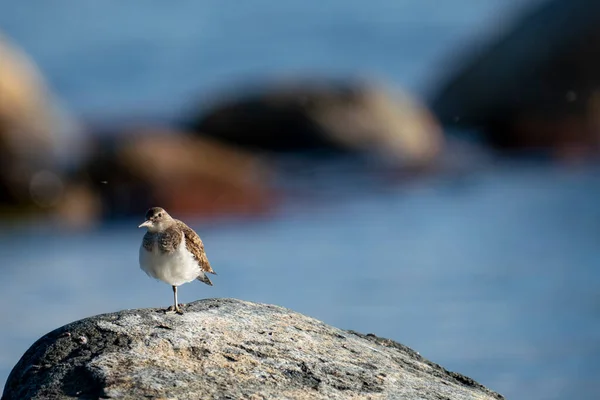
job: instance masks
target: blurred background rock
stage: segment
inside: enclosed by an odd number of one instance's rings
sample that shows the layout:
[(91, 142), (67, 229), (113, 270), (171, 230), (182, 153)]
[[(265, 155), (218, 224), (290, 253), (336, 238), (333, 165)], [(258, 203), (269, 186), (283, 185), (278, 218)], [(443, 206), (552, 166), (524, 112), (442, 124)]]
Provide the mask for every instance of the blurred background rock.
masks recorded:
[(106, 217), (115, 218), (139, 215), (140, 208), (146, 209), (155, 204), (162, 204), (164, 208), (175, 212), (205, 216), (227, 214), (249, 215), (266, 212), (271, 204), (276, 202), (276, 195), (269, 187), (272, 171), (267, 161), (257, 155), (202, 137), (197, 137), (190, 133), (155, 126), (149, 127), (130, 128), (119, 136), (96, 144), (90, 161), (83, 169), (84, 176), (103, 204)]
[[(0, 4), (0, 255), (4, 261), (0, 290), (6, 304), (19, 300), (37, 311), (23, 317), (14, 306), (0, 312), (0, 321), (15, 328), (0, 335), (0, 383), (31, 340), (57, 326), (94, 313), (163, 304), (156, 296), (157, 287), (137, 270), (136, 254), (140, 233), (134, 229), (149, 206), (162, 205), (173, 215), (190, 220), (201, 233), (222, 279), (209, 294), (280, 304), (341, 327), (389, 336), (513, 399), (595, 398), (597, 391), (600, 321), (597, 308), (600, 175), (598, 171), (599, 2), (580, 0), (493, 0), (334, 2), (316, 9), (302, 2), (225, 5), (212, 1), (168, 3), (58, 1), (34, 8), (19, 2)], [(210, 295), (190, 289), (187, 300)]]
[(544, 152), (561, 159), (568, 158), (597, 157), (600, 143), (599, 109), (600, 95), (600, 3), (587, 0), (560, 1), (552, 0), (528, 11), (514, 21), (512, 26), (479, 50), (451, 62), (457, 67), (434, 97), (433, 108), (445, 125), (479, 129), (485, 141), (498, 150), (514, 152)]
[(407, 96), (398, 94), (390, 95), (383, 87), (347, 80), (320, 80), (307, 78), (274, 83), (266, 82), (258, 87), (231, 89), (233, 93), (215, 104), (201, 104), (199, 115), (191, 121), (191, 128), (196, 132), (239, 147), (272, 152), (324, 152), (331, 156), (337, 152), (361, 154), (368, 153), (387, 159), (390, 164), (408, 168), (423, 167), (433, 163), (442, 146), (441, 133), (432, 114)]
[(4, 35), (0, 35), (0, 158), (1, 162), (0, 175), (0, 206), (4, 217), (22, 216), (27, 213), (31, 212), (36, 214), (49, 208), (60, 209), (67, 193), (74, 194), (74, 188), (64, 179), (71, 168), (79, 168), (85, 151), (85, 145), (76, 122), (57, 101), (47, 88), (43, 78), (35, 65), (26, 54), (9, 41)]

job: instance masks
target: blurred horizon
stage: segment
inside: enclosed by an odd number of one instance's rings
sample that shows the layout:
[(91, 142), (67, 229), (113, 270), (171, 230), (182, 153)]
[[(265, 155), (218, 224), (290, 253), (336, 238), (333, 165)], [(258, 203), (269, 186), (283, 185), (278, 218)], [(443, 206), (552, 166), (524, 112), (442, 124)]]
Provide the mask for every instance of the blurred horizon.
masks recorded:
[[(234, 85), (257, 79), (314, 76), (376, 79), (421, 96), (434, 81), (447, 78), (447, 65), (440, 67), (455, 51), (468, 53), (509, 27), (514, 17), (546, 0), (496, 0), (484, 2), (461, 0), (441, 4), (430, 1), (417, 6), (410, 0), (395, 2), (380, 0), (370, 3), (368, 10), (361, 2), (331, 2), (327, 8), (316, 10), (299, 1), (267, 5), (268, 9), (255, 4), (239, 4), (234, 7), (220, 7), (216, 1), (181, 1), (177, 7), (155, 4), (143, 18), (134, 19), (141, 11), (137, 2), (123, 3), (109, 0), (101, 3), (76, 3), (60, 0), (51, 7), (33, 7), (17, 2), (3, 4), (0, 25), (3, 34), (26, 51), (40, 69), (51, 88), (72, 112), (81, 117), (100, 122), (123, 118), (178, 118), (197, 97), (217, 93)], [(119, 13), (109, 11), (118, 6)]]

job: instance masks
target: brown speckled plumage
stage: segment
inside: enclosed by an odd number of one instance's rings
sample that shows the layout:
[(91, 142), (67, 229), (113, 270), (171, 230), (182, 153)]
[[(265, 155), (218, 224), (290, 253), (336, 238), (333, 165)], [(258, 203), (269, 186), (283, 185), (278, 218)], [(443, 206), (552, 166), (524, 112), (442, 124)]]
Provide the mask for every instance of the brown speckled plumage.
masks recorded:
[(185, 236), (186, 247), (194, 256), (198, 262), (200, 266), (202, 271), (216, 275), (210, 264), (208, 260), (205, 252), (203, 243), (199, 236), (190, 228), (186, 224), (176, 219), (176, 226), (181, 233), (182, 231)]
[(153, 250), (155, 244), (157, 244), (159, 252), (169, 254), (175, 251), (181, 243), (182, 231), (174, 226), (170, 226), (161, 232), (147, 232), (144, 237), (143, 242), (144, 248), (149, 251)]
[(212, 268), (209, 262), (204, 249), (204, 245), (197, 233), (183, 222), (179, 220), (171, 218), (163, 209), (158, 207), (149, 210), (146, 216), (148, 219), (161, 214), (158, 213), (164, 213), (165, 217), (168, 221), (164, 230), (157, 232), (147, 231), (143, 238), (143, 247), (148, 251), (152, 251), (157, 245), (160, 252), (169, 254), (176, 251), (181, 242), (183, 235), (185, 239), (186, 248), (194, 257), (203, 272), (199, 275), (198, 280), (212, 286), (212, 282), (204, 273), (216, 274)]

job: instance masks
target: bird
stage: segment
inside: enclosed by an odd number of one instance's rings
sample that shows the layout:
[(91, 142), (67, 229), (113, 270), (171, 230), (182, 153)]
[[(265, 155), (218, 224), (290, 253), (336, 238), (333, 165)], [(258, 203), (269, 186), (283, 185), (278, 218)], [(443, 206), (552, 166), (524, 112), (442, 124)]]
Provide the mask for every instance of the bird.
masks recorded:
[(172, 286), (174, 301), (174, 305), (168, 308), (166, 312), (174, 312), (178, 314), (184, 314), (177, 300), (177, 288), (183, 284), (198, 280), (210, 286), (214, 285), (206, 274), (216, 274), (209, 262), (205, 252), (204, 245), (198, 234), (183, 222), (172, 217), (162, 207), (153, 207), (148, 210), (145, 216), (145, 220), (138, 228), (148, 228), (139, 250), (139, 261), (140, 267), (148, 276), (162, 281)]

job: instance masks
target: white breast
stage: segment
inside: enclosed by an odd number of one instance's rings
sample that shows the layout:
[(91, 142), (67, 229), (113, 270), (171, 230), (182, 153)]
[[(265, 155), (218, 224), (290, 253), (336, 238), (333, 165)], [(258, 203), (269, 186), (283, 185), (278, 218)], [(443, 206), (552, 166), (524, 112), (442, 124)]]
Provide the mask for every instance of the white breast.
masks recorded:
[(140, 268), (150, 276), (157, 279), (174, 286), (178, 286), (194, 280), (200, 275), (201, 271), (198, 263), (190, 252), (186, 248), (183, 236), (182, 240), (177, 250), (170, 254), (162, 253), (155, 242), (152, 251), (146, 250), (141, 244), (139, 252), (139, 258)]

